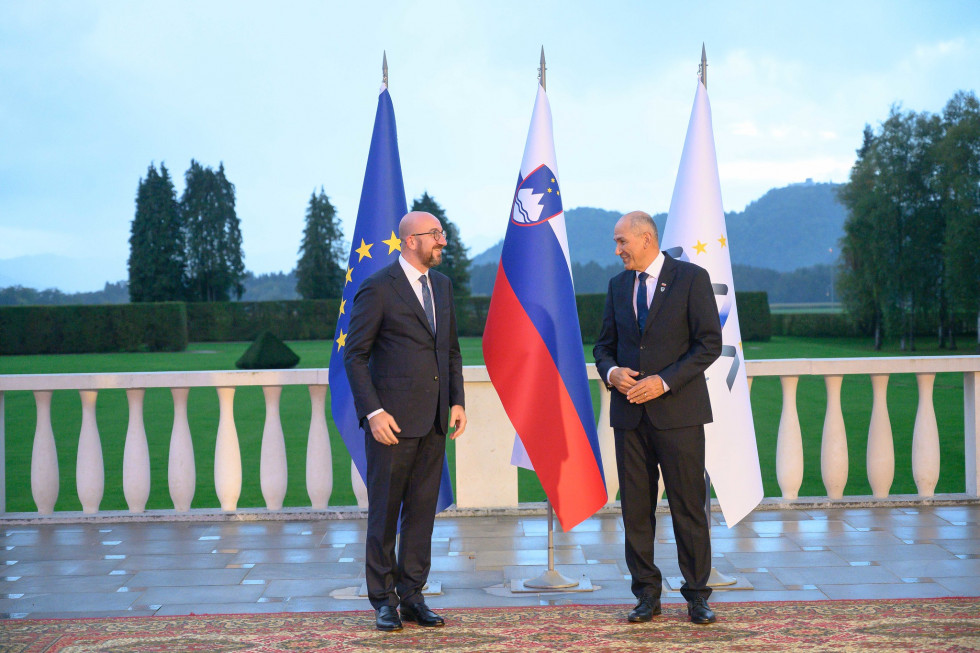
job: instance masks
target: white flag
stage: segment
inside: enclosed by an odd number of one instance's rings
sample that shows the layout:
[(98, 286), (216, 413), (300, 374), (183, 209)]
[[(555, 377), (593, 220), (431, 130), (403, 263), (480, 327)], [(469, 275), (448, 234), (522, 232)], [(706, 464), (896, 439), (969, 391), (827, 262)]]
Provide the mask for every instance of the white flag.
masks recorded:
[(699, 82), (662, 240), (662, 249), (672, 257), (695, 263), (708, 271), (716, 297), (722, 326), (723, 348), (721, 357), (707, 369), (706, 374), (714, 422), (705, 425), (706, 447), (706, 467), (727, 524), (733, 526), (754, 509), (764, 497), (736, 304), (727, 231), (724, 217), (708, 96), (704, 85)]

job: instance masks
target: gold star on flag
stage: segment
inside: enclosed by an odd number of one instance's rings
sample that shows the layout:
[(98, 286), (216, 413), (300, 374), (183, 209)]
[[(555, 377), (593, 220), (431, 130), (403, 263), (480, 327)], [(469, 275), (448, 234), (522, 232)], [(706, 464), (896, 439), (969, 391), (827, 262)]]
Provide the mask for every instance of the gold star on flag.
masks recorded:
[(551, 188), (548, 188), (547, 191), (548, 193), (552, 193), (553, 192)]
[(346, 274), (345, 280), (345, 286), (347, 285), (346, 284), (352, 282), (352, 275), (353, 269), (352, 267), (348, 267)]
[(726, 247), (727, 241), (727, 239), (723, 236), (725, 235), (721, 235), (718, 240), (720, 243), (722, 248)]
[(699, 239), (697, 243), (694, 247), (696, 253), (701, 254), (706, 253), (706, 249), (707, 243), (702, 243)]
[(365, 257), (372, 258), (370, 253), (370, 249), (374, 244), (366, 244), (363, 238), (361, 240), (361, 246), (355, 250), (359, 255), (358, 263)]
[(551, 178), (551, 183), (555, 183), (556, 181), (556, 179), (555, 178)]
[(401, 251), (401, 242), (399, 238), (398, 239), (396, 235), (392, 230), (390, 239), (381, 241), (385, 244), (388, 245), (389, 249), (388, 253), (389, 255), (395, 251)]
[(346, 343), (346, 335), (341, 328), (340, 336), (336, 340), (338, 347), (338, 352)]
[(340, 306), (340, 308), (339, 315), (343, 315), (345, 313), (345, 309), (346, 299), (342, 299)]

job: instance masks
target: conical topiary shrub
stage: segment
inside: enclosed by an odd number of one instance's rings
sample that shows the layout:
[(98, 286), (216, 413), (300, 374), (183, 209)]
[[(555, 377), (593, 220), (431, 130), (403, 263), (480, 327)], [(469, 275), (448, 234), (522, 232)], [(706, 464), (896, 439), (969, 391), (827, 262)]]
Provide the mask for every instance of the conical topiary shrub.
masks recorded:
[(252, 344), (236, 362), (236, 367), (243, 369), (283, 369), (295, 367), (300, 360), (299, 356), (277, 337), (268, 331), (262, 331)]

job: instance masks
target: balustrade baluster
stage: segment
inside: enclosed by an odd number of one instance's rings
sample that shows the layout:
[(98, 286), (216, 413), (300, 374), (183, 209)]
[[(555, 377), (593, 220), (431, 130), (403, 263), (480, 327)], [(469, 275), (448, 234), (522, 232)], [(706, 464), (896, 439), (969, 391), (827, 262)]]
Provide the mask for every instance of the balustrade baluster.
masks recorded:
[(933, 399), (933, 392), (935, 373), (921, 373), (916, 375), (919, 395), (916, 416), (913, 429), (912, 452), (912, 473), (919, 495), (923, 497), (932, 497), (939, 479), (940, 467), (940, 450), (938, 430)]
[(288, 474), (284, 438), (280, 416), (280, 399), (282, 390), (282, 386), (265, 386), (263, 390), (266, 408), (266, 413), (261, 446), (260, 465), (260, 480), (261, 490), (268, 510), (281, 510), (287, 487)]
[(174, 407), (174, 418), (171, 437), (168, 464), (168, 482), (171, 499), (177, 512), (185, 512), (189, 510), (196, 490), (196, 468), (188, 418), (187, 408), (189, 388), (171, 388)]
[(239, 441), (233, 411), (235, 387), (218, 387), (217, 392), (219, 403), (219, 421), (217, 433), (214, 466), (214, 481), (218, 498), (223, 511), (232, 511), (236, 510), (242, 487), (242, 471)]
[(129, 408), (129, 419), (124, 448), (123, 471), (123, 485), (124, 495), (130, 512), (143, 513), (151, 490), (150, 461), (143, 414), (144, 389), (130, 389), (126, 391)]
[(616, 461), (614, 431), (610, 424), (610, 410), (611, 392), (601, 380), (598, 385), (600, 390), (600, 408), (597, 429), (600, 453), (607, 492), (607, 503), (615, 502), (619, 487), (619, 481)]
[(40, 514), (52, 514), (57, 499), (60, 485), (59, 466), (51, 419), (51, 410), (52, 391), (34, 391), (37, 413), (35, 433), (33, 444), (31, 467), (31, 482), (32, 496)]
[(873, 401), (867, 448), (867, 463), (868, 477), (874, 496), (878, 498), (887, 497), (894, 478), (894, 450), (892, 432), (887, 404), (887, 394), (888, 374), (870, 374), (873, 392)]
[(777, 480), (784, 499), (791, 500), (797, 498), (802, 483), (804, 464), (801, 429), (797, 412), (796, 393), (798, 382), (798, 376), (780, 376), (782, 391), (782, 408), (777, 436), (776, 461)]
[(0, 514), (6, 513), (6, 458), (5, 435), (5, 401), (4, 392), (0, 389)]
[(82, 417), (76, 463), (76, 485), (79, 499), (84, 513), (94, 513), (98, 511), (104, 492), (104, 463), (96, 417), (97, 390), (81, 390)]
[(353, 461), (351, 463), (351, 475), (352, 487), (358, 507), (361, 508), (368, 508), (368, 495), (366, 485), (355, 465)]
[(821, 444), (821, 468), (822, 478), (828, 497), (832, 499), (842, 499), (847, 480), (849, 464), (846, 433), (841, 404), (842, 375), (825, 375), (825, 381), (827, 396), (827, 404)]
[(333, 480), (332, 463), (332, 455), (325, 413), (327, 385), (310, 385), (309, 390), (312, 407), (307, 449), (306, 470), (306, 482), (307, 490), (313, 508), (322, 510), (327, 508), (332, 491)]
[(964, 372), (964, 443), (965, 465), (965, 492), (973, 497), (980, 496), (980, 372)]

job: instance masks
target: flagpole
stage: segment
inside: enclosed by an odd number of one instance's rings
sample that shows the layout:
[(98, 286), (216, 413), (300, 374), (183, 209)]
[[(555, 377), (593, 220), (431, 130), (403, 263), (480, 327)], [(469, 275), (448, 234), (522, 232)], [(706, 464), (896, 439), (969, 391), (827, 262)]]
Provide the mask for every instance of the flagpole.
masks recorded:
[[(737, 583), (737, 579), (722, 573), (712, 565), (707, 583), (708, 587), (720, 587), (734, 585)], [(704, 473), (706, 491), (705, 506), (705, 510), (709, 531), (712, 517), (711, 514), (711, 479), (706, 469)], [(706, 90), (707, 86), (707, 62), (705, 46), (703, 42), (701, 60), (699, 68), (699, 77)], [(709, 559), (710, 557), (710, 536), (709, 538)]]
[[(548, 518), (547, 539), (547, 552), (548, 568), (544, 573), (535, 578), (521, 581), (517, 580), (512, 581), (512, 592), (536, 590), (537, 591), (558, 591), (578, 587), (580, 582), (565, 576), (555, 569), (554, 552), (554, 509), (550, 499), (546, 501)], [(546, 90), (546, 66), (544, 50), (542, 44), (538, 77), (541, 88)], [(590, 591), (594, 589), (588, 579), (583, 577), (581, 585), (576, 591)]]

